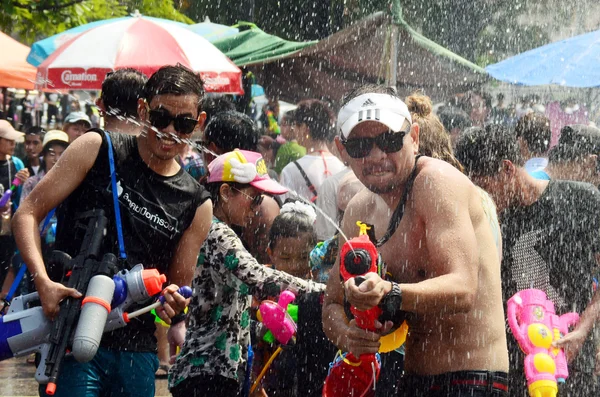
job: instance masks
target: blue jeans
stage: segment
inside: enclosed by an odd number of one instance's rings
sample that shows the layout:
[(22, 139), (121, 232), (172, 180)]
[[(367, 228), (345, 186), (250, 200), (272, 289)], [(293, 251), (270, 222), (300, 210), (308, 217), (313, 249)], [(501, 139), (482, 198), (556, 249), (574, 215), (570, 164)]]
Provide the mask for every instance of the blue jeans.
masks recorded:
[[(155, 373), (158, 368), (159, 362), (157, 354), (146, 352), (141, 353), (110, 350), (101, 347), (93, 359), (87, 363), (79, 363), (71, 356), (66, 358), (63, 362), (57, 383), (55, 397), (155, 397)], [(48, 396), (45, 392), (46, 385), (40, 385), (39, 390), (40, 396)]]

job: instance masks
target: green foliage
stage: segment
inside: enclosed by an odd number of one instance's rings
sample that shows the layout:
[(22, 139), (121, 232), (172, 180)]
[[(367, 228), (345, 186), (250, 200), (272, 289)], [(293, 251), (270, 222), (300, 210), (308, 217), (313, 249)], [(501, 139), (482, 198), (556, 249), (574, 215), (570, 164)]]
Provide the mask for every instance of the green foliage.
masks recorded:
[(191, 19), (181, 13), (176, 9), (172, 0), (0, 0), (3, 11), (0, 15), (0, 31), (10, 35), (20, 41), (29, 45), (38, 40), (87, 23), (95, 21), (126, 16), (137, 10), (143, 15), (174, 20), (186, 23), (192, 23)]

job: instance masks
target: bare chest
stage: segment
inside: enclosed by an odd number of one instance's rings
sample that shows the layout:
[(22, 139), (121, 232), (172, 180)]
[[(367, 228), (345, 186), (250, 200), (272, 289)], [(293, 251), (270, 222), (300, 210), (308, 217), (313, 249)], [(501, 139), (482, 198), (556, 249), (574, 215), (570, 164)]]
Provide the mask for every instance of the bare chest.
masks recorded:
[[(427, 264), (428, 252), (426, 244), (426, 232), (424, 226), (414, 211), (407, 209), (399, 226), (388, 242), (378, 249), (386, 266), (386, 272), (394, 281), (404, 283), (415, 283), (431, 277), (431, 269), (427, 269)], [(391, 215), (386, 212), (382, 213), (373, 214), (371, 223), (374, 224), (377, 237), (381, 238), (386, 232)]]

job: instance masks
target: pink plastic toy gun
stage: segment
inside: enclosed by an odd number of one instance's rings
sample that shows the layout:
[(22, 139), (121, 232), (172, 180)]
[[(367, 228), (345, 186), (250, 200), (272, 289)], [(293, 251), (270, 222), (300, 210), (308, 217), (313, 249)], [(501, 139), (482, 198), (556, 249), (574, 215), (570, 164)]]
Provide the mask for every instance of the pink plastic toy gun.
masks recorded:
[(0, 209), (4, 207), (9, 201), (13, 193), (13, 192), (21, 183), (20, 179), (16, 178), (12, 181), (12, 186), (5, 192), (4, 193), (0, 199)]
[(258, 319), (270, 330), (275, 338), (283, 345), (287, 344), (295, 334), (297, 329), (295, 323), (287, 313), (288, 304), (292, 302), (296, 297), (294, 293), (288, 290), (282, 292), (277, 303), (272, 301), (263, 301), (260, 306), (257, 315)]
[(549, 300), (543, 291), (535, 289), (529, 289), (518, 292), (507, 303), (507, 310), (508, 322), (513, 334), (526, 356), (524, 365), (530, 397), (555, 397), (558, 391), (557, 382), (564, 382), (568, 376), (567, 362), (563, 350), (552, 348), (552, 342), (559, 339), (568, 332), (569, 327), (580, 321), (577, 313), (568, 313), (561, 316), (556, 315), (553, 302)]

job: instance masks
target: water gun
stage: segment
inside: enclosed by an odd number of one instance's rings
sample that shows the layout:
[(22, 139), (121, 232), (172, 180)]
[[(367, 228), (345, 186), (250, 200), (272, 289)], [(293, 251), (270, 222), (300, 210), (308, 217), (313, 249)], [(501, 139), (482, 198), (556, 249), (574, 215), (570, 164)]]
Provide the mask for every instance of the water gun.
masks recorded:
[[(363, 354), (358, 358), (349, 352), (343, 354), (339, 351), (330, 368), (323, 390), (323, 397), (343, 395), (362, 396), (374, 396), (376, 383), (379, 377), (381, 366), (381, 362), (378, 354)], [(344, 282), (353, 277), (357, 285), (364, 281), (364, 275), (371, 272), (378, 272), (378, 251), (366, 232), (371, 228), (361, 222), (356, 222), (360, 229), (359, 236), (348, 241), (343, 245), (340, 254), (340, 276)], [(377, 306), (365, 311), (360, 311), (354, 307), (350, 309), (359, 327), (370, 331), (376, 331), (375, 324), (383, 311)]]
[(265, 327), (269, 330), (263, 339), (271, 344), (276, 340), (285, 346), (295, 335), (297, 330), (296, 325), (298, 310), (298, 306), (289, 304), (297, 297), (293, 292), (287, 290), (282, 292), (277, 302), (266, 300), (262, 302), (257, 313), (258, 320), (263, 323)]
[(579, 315), (575, 313), (569, 313), (559, 316), (555, 313), (554, 303), (548, 299), (543, 291), (535, 289), (528, 289), (519, 292), (509, 299), (507, 303), (507, 312), (508, 322), (513, 334), (526, 356), (524, 366), (528, 386), (528, 390), (531, 397), (555, 397), (558, 392), (557, 383), (564, 383), (568, 376), (567, 362), (563, 349), (552, 348), (552, 343), (558, 340), (568, 333), (569, 328), (579, 322)]
[[(297, 329), (296, 325), (298, 309), (296, 305), (289, 304), (294, 300), (296, 296), (292, 291), (287, 290), (282, 292), (277, 302), (266, 300), (262, 302), (257, 313), (257, 319), (269, 330), (263, 339), (271, 344), (276, 340), (283, 345), (287, 345), (290, 341), (295, 342), (295, 337)], [(271, 356), (263, 368), (250, 389), (250, 394), (254, 393), (269, 368), (274, 360), (282, 351), (282, 347), (280, 345)], [(295, 320), (293, 317), (295, 313)]]
[[(38, 351), (41, 355), (41, 360), (34, 377), (41, 384), (47, 384), (46, 393), (52, 396), (56, 390), (56, 382), (63, 359), (69, 350), (79, 362), (91, 361), (97, 350), (103, 333), (126, 325), (128, 320), (161, 304), (161, 301), (132, 313), (126, 313), (127, 308), (134, 303), (141, 303), (161, 291), (166, 278), (154, 269), (145, 270), (140, 264), (128, 271), (124, 270), (111, 277), (115, 272), (117, 260), (113, 254), (105, 254), (101, 261), (97, 260), (107, 220), (102, 211), (90, 211), (81, 218), (88, 221), (85, 235), (80, 253), (72, 259), (65, 253), (54, 250), (51, 261), (71, 270), (68, 285), (85, 294), (83, 299), (66, 298), (62, 303), (57, 320), (51, 321), (45, 317), (41, 306), (32, 306), (36, 302), (40, 302), (38, 292), (14, 298), (7, 314), (0, 318), (0, 360), (27, 355)], [(191, 289), (183, 286), (179, 292), (187, 298), (191, 295)]]
[(14, 191), (21, 183), (21, 179), (15, 178), (12, 182), (12, 184), (9, 189), (5, 192), (4, 193), (0, 199), (0, 209), (6, 206), (7, 203), (9, 202)]
[(267, 113), (268, 129), (271, 133), (279, 135), (281, 131), (278, 123), (274, 115), (273, 111), (269, 110)]

